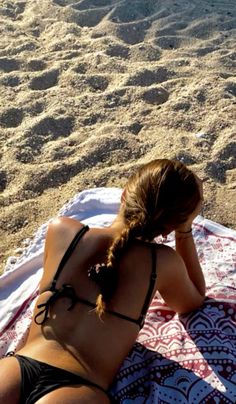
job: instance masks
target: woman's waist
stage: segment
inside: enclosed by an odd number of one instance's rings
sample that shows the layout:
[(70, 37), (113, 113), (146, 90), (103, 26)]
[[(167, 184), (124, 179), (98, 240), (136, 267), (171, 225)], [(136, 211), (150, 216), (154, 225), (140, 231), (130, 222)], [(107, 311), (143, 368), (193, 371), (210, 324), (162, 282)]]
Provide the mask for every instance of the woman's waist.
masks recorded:
[[(68, 371), (72, 373), (83, 377), (93, 382), (98, 384), (105, 389), (107, 390), (112, 381), (120, 364), (115, 369), (113, 362), (111, 367), (104, 357), (101, 361), (100, 359), (100, 355), (95, 352), (92, 356), (89, 347), (80, 350), (78, 347), (70, 346), (65, 343), (61, 344), (55, 340), (46, 340), (43, 336), (39, 336), (27, 342), (25, 346), (18, 351), (17, 354), (25, 356)], [(84, 349), (90, 355), (83, 354)], [(91, 355), (93, 359), (90, 359)]]

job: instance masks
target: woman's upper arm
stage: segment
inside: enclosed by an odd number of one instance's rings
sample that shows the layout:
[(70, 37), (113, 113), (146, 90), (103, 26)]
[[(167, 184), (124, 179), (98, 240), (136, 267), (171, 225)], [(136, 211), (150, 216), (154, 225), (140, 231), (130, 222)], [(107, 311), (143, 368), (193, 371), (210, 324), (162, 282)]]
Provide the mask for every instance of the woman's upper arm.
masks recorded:
[(178, 313), (186, 313), (196, 309), (201, 306), (204, 300), (205, 296), (201, 295), (189, 277), (186, 267), (182, 258), (175, 250), (169, 248), (165, 252), (165, 260), (163, 257), (161, 265), (164, 267), (160, 269), (160, 274), (157, 285), (157, 289), (168, 306)]

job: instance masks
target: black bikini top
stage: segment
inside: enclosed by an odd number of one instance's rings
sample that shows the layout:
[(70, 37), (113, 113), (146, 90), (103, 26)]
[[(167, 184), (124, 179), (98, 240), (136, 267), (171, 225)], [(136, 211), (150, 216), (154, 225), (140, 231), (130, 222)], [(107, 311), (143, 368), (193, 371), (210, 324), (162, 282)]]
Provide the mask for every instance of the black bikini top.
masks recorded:
[[(69, 284), (63, 284), (61, 288), (56, 288), (56, 284), (60, 274), (66, 263), (72, 254), (78, 243), (85, 233), (89, 230), (89, 226), (83, 226), (75, 236), (70, 244), (63, 257), (59, 265), (50, 287), (44, 291), (51, 291), (52, 294), (46, 302), (38, 305), (37, 306), (38, 309), (42, 309), (35, 315), (34, 320), (36, 324), (40, 325), (44, 324), (49, 317), (48, 316), (50, 305), (55, 302), (58, 298), (62, 297), (66, 297), (70, 299), (70, 304), (67, 310), (69, 311), (73, 309), (76, 303), (81, 303), (89, 306), (96, 309), (96, 304), (84, 299), (77, 296), (75, 290), (73, 286)], [(151, 299), (154, 288), (157, 275), (156, 274), (156, 245), (151, 243), (152, 267), (149, 286), (143, 306), (139, 318), (135, 319), (118, 312), (107, 309), (105, 309), (105, 312), (115, 316), (124, 320), (132, 322), (138, 325), (141, 329), (143, 326), (145, 318)], [(41, 320), (40, 319), (41, 316), (43, 316)]]

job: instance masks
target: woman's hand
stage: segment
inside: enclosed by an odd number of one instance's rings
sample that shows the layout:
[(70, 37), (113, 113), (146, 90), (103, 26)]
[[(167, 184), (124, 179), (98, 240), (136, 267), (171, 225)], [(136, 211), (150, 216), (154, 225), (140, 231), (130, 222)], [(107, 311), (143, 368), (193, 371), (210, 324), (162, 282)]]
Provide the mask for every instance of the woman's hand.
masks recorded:
[(185, 233), (190, 231), (192, 226), (193, 221), (200, 213), (202, 209), (203, 195), (203, 190), (202, 181), (196, 174), (195, 176), (196, 180), (199, 188), (200, 194), (201, 199), (200, 200), (194, 211), (190, 214), (187, 220), (176, 228), (175, 230), (176, 232)]

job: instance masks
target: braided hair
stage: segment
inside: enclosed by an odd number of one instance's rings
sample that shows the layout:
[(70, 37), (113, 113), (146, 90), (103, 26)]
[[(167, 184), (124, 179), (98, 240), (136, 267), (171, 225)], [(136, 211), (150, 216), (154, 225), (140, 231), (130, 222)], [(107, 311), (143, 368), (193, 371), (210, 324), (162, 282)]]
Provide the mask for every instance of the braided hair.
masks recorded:
[(195, 176), (184, 164), (178, 161), (163, 159), (157, 159), (141, 167), (128, 181), (125, 188), (125, 201), (120, 210), (125, 226), (121, 232), (114, 240), (108, 251), (105, 265), (101, 266), (95, 279), (101, 289), (96, 302), (96, 311), (100, 318), (105, 310), (107, 304), (111, 299), (114, 294), (117, 284), (119, 262), (126, 249), (135, 238), (139, 238), (146, 241), (151, 241), (159, 235), (170, 229), (172, 230), (187, 220), (188, 216), (193, 212), (199, 202), (201, 197)]

